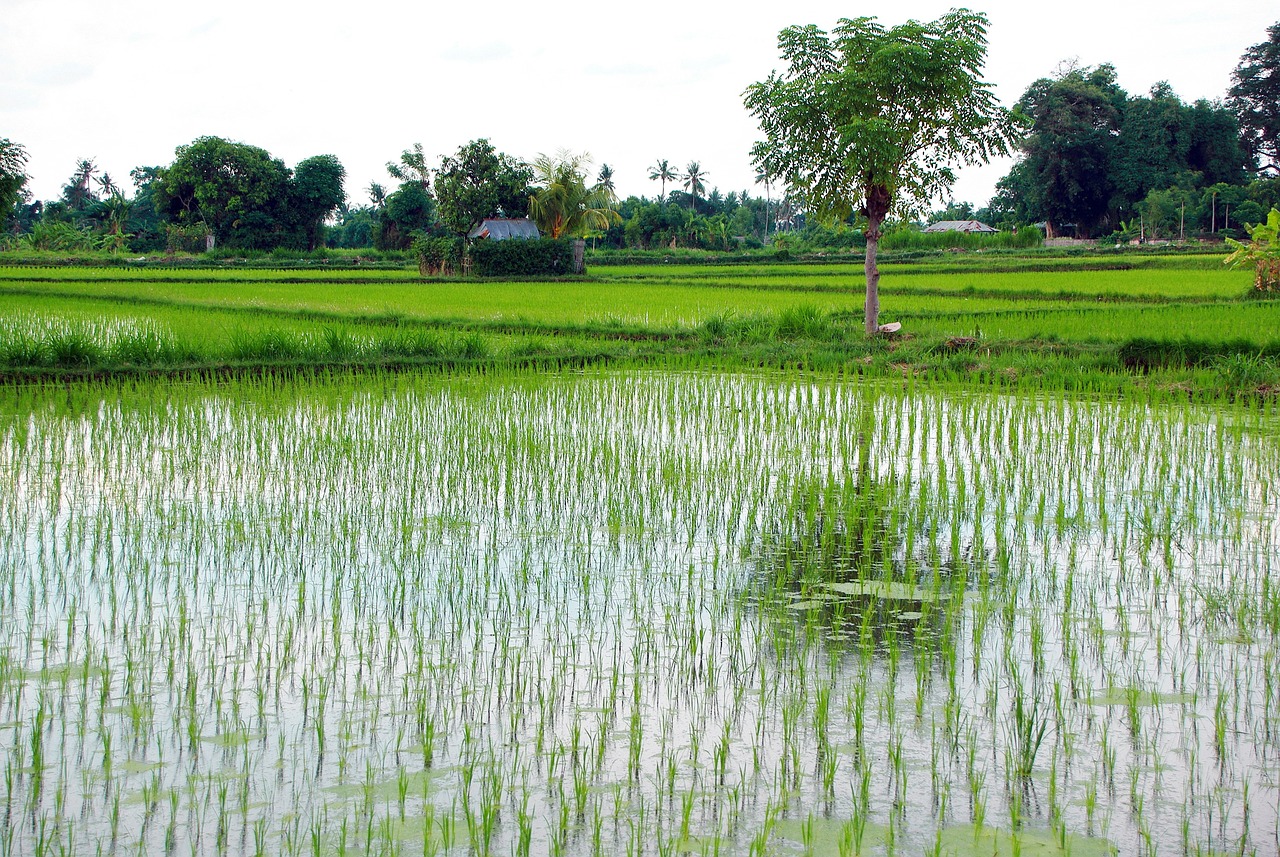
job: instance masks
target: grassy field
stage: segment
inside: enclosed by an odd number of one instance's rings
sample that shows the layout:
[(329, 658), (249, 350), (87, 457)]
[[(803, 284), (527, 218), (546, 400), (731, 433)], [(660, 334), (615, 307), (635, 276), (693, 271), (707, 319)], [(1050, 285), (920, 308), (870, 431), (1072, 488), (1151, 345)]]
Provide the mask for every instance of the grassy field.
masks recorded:
[[(1105, 388), (1117, 381), (1170, 384), (1221, 392), (1224, 372), (1231, 377), (1230, 391), (1271, 389), (1280, 346), (1280, 303), (1244, 300), (1249, 274), (1225, 269), (1220, 256), (1064, 257), (963, 254), (886, 265), (882, 282), (882, 321), (902, 321), (902, 336), (869, 342), (861, 334), (862, 270), (851, 264), (598, 266), (585, 278), (559, 281), (423, 280), (414, 269), (269, 270), (240, 267), (0, 267), (0, 362), (13, 377), (114, 369), (473, 360), (593, 360), (829, 367), (873, 374), (909, 372), (1076, 385), (1083, 373)], [(1127, 373), (1137, 364), (1146, 375)]]

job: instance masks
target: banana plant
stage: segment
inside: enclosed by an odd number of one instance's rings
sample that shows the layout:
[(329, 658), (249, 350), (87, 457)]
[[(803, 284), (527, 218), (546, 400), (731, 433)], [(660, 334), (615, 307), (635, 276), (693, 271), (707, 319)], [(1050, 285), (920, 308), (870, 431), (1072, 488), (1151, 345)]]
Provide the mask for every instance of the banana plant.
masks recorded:
[(1246, 243), (1227, 238), (1226, 242), (1233, 251), (1223, 262), (1234, 268), (1252, 265), (1255, 271), (1255, 290), (1265, 293), (1280, 293), (1280, 211), (1272, 207), (1266, 221), (1246, 228), (1251, 240)]

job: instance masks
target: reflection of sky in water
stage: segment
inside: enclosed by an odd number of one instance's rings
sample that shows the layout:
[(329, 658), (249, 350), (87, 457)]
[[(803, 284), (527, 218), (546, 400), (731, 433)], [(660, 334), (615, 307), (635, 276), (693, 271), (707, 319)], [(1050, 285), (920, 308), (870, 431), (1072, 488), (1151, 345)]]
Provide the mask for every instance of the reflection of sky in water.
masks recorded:
[[(227, 785), (231, 834), (251, 843), (256, 822), (286, 851), (293, 818), (334, 838), (344, 817), (355, 827), (393, 815), (386, 837), (406, 839), (426, 806), (460, 814), (468, 766), (473, 814), (496, 770), (504, 809), (492, 841), (498, 854), (519, 843), (518, 806), (526, 793), (536, 851), (547, 849), (565, 806), (572, 807), (570, 854), (591, 851), (591, 814), (602, 814), (605, 850), (622, 853), (638, 827), (647, 842), (681, 824), (681, 795), (691, 793), (690, 834), (721, 832), (741, 851), (786, 794), (796, 811), (850, 815), (856, 771), (851, 706), (865, 695), (864, 748), (873, 773), (872, 820), (884, 825), (906, 810), (908, 851), (931, 843), (940, 793), (948, 807), (942, 826), (969, 823), (976, 780), (991, 824), (1010, 825), (1005, 753), (1013, 687), (1007, 661), (1054, 724), (1023, 802), (1029, 826), (1047, 826), (1053, 798), (1069, 831), (1087, 830), (1086, 794), (1101, 791), (1094, 823), (1129, 853), (1146, 833), (1179, 844), (1184, 813), (1195, 843), (1240, 836), (1245, 779), (1253, 831), (1274, 831), (1277, 785), (1262, 757), (1277, 752), (1275, 629), (1263, 623), (1261, 596), (1278, 547), (1275, 424), (1249, 413), (921, 391), (774, 378), (646, 375), (447, 380), (365, 379), (359, 386), (141, 387), (136, 394), (27, 393), (0, 408), (0, 469), (11, 475), (0, 504), (0, 742), (10, 766), (30, 765), (30, 726), (40, 705), (55, 719), (42, 748), (51, 762), (37, 803), (29, 777), (16, 790), (29, 818), (56, 818), (58, 781), (80, 845), (108, 840), (112, 800), (119, 794), (123, 842), (162, 848), (166, 834), (216, 847), (221, 785)], [(960, 551), (965, 576), (948, 638), (960, 667), (950, 671), (938, 646), (917, 647), (910, 615), (897, 653), (880, 637), (864, 670), (855, 629), (831, 627), (829, 610), (792, 610), (800, 593), (742, 600), (771, 534), (794, 531), (808, 498), (856, 490), (866, 427), (872, 426), (868, 474), (894, 508), (900, 560), (911, 557), (924, 581)], [(826, 746), (813, 725), (818, 688), (832, 689)], [(19, 851), (32, 849), (39, 825), (10, 824)], [(422, 776), (424, 725), (434, 729), (434, 775)], [(400, 822), (397, 780), (402, 769), (412, 784)], [(1222, 765), (1215, 750), (1216, 723), (1227, 724)], [(901, 754), (904, 784), (887, 761)]]

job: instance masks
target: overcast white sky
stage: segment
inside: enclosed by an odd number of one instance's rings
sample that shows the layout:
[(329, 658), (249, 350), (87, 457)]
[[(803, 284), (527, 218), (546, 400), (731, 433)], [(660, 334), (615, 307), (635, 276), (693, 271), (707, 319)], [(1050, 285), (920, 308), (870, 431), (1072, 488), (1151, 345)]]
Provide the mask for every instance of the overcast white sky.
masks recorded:
[[(526, 159), (568, 147), (613, 166), (620, 194), (654, 195), (647, 167), (663, 157), (682, 167), (694, 159), (708, 172), (708, 186), (759, 194), (747, 153), (758, 131), (742, 106), (742, 90), (779, 66), (775, 36), (786, 25), (815, 23), (827, 29), (841, 16), (877, 15), (884, 24), (935, 17), (957, 3), (913, 0), (891, 4), (670, 2), (552, 5), (526, 2), (422, 3), (388, 0), (324, 5), (245, 0), (195, 3), (162, 0), (0, 0), (0, 135), (27, 146), (32, 190), (41, 200), (57, 197), (79, 158), (92, 158), (126, 188), (131, 167), (170, 163), (175, 147), (207, 134), (259, 145), (292, 166), (310, 155), (334, 153), (348, 169), (347, 192), (354, 205), (364, 203), (369, 182), (390, 183), (383, 165), (417, 141), (434, 157), (476, 137), (489, 137), (501, 151)], [(1275, 0), (1128, 2), (1085, 0), (1051, 4), (1009, 0), (978, 0), (968, 5), (990, 17), (987, 77), (1004, 103), (1013, 104), (1032, 80), (1051, 74), (1062, 60), (1115, 64), (1121, 85), (1136, 94), (1165, 79), (1184, 100), (1223, 98), (1239, 56), (1280, 18)], [(1008, 164), (964, 170), (952, 197), (983, 205)]]

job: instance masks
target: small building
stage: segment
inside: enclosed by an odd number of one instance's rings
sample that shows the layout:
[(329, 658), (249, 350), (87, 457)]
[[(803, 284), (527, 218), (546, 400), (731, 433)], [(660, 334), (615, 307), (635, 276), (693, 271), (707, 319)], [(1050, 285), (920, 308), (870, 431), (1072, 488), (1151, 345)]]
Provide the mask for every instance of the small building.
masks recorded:
[(494, 240), (518, 239), (523, 240), (538, 240), (541, 236), (536, 224), (528, 218), (490, 218), (484, 220), (469, 233), (468, 237), (473, 239), (480, 238), (488, 238)]
[(1000, 231), (977, 220), (960, 220), (958, 221), (939, 221), (930, 225), (921, 231), (925, 233), (959, 232), (970, 234), (994, 234)]

